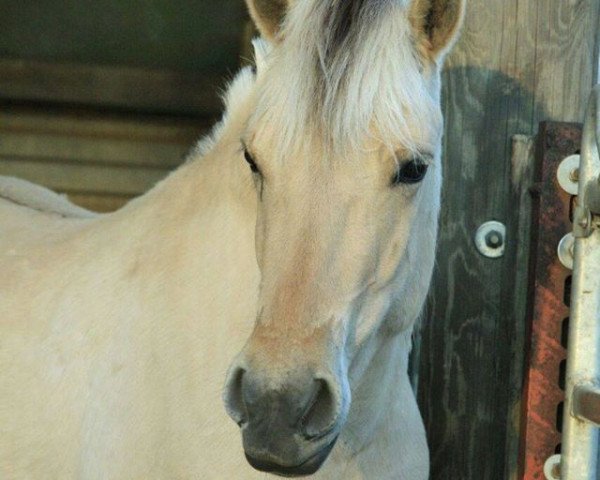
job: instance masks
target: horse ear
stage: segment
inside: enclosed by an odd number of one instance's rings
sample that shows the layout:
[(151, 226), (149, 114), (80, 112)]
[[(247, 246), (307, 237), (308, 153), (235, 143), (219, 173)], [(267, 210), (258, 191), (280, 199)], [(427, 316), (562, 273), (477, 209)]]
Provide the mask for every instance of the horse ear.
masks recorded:
[(411, 15), (411, 20), (417, 41), (422, 54), (435, 61), (443, 58), (453, 46), (458, 37), (463, 22), (466, 0), (414, 0)]
[(247, 5), (251, 16), (257, 27), (262, 37), (270, 41), (275, 40), (281, 28), (288, 6), (288, 0), (246, 0)]

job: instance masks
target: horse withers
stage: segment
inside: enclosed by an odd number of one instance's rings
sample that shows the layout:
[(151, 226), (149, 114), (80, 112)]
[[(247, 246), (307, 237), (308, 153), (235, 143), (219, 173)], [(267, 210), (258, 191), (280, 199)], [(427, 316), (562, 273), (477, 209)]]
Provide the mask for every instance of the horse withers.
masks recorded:
[(0, 179), (0, 437), (0, 478), (125, 479), (141, 478), (262, 479), (266, 472), (284, 476), (312, 475), (321, 479), (427, 479), (429, 464), (424, 428), (406, 372), (412, 331), (425, 300), (433, 267), (441, 184), (440, 144), (443, 126), (439, 98), (441, 65), (458, 32), (464, 11), (464, 0), (248, 0), (250, 11), (264, 39), (256, 42), (257, 70), (243, 69), (226, 93), (226, 114), (213, 133), (199, 144), (185, 164), (147, 194), (111, 215), (93, 215), (40, 188), (15, 179)]

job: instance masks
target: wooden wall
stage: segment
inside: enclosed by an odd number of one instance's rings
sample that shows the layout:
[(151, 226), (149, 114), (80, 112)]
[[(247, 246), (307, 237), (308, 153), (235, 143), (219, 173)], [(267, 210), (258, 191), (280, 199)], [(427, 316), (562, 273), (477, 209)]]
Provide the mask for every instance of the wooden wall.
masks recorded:
[(138, 115), (127, 117), (106, 114), (80, 113), (11, 107), (0, 109), (0, 174), (20, 177), (38, 183), (65, 194), (78, 204), (96, 211), (109, 211), (117, 209), (132, 198), (145, 192), (182, 162), (189, 149), (206, 129), (206, 124), (198, 120), (185, 120), (172, 118), (160, 119)]
[[(588, 95), (598, 76), (600, 17), (600, 1), (594, 0), (469, 0), (465, 29), (461, 40), (449, 60), (444, 77), (444, 106), (446, 121), (444, 148), (445, 185), (438, 260), (432, 293), (422, 334), (418, 397), (427, 427), (431, 450), (432, 480), (496, 480), (516, 478), (520, 400), (526, 341), (527, 212), (528, 200), (522, 193), (529, 187), (528, 140), (521, 136), (513, 152), (513, 136), (517, 134), (533, 135), (542, 120), (582, 121)], [(478, 226), (489, 220), (503, 221), (508, 227), (507, 252), (503, 259), (483, 258), (474, 248), (473, 237)]]
[(119, 67), (155, 71), (198, 73), (222, 73), (238, 67), (240, 29), (247, 18), (247, 11), (243, 0), (93, 0), (0, 0), (0, 58), (77, 65)]
[(219, 96), (226, 81), (240, 65), (240, 55), (246, 51), (247, 40), (243, 32), (249, 18), (243, 0), (200, 1), (158, 0), (151, 2), (144, 0), (100, 0), (93, 2), (62, 0), (25, 0), (18, 2), (0, 0), (0, 152), (0, 175), (19, 176), (67, 194), (80, 205), (100, 211), (114, 210), (133, 197), (144, 192), (179, 164), (194, 143), (220, 115), (222, 105)]

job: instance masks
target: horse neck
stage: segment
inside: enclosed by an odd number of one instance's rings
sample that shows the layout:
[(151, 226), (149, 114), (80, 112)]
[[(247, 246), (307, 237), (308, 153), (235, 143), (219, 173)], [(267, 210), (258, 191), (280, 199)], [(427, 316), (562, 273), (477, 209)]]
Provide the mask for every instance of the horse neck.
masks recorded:
[[(374, 335), (361, 349), (356, 360), (360, 363), (365, 361), (364, 371), (359, 372), (355, 370), (364, 370), (360, 366), (350, 369), (350, 375), (360, 375), (352, 394), (353, 398), (353, 405), (349, 417), (348, 425), (358, 449), (362, 449), (380, 435), (381, 430), (385, 429), (390, 415), (402, 414), (402, 409), (395, 411), (394, 406), (400, 402), (415, 402), (414, 397), (408, 377), (408, 361), (411, 345), (411, 337), (412, 329), (395, 334), (381, 332)], [(420, 422), (420, 417), (413, 419), (410, 413), (401, 422), (414, 420)], [(395, 418), (393, 422), (400, 423), (399, 419)]]
[[(204, 156), (192, 155), (187, 162), (143, 196), (133, 201), (121, 211), (115, 213), (114, 217), (123, 223), (135, 225), (147, 244), (152, 239), (159, 241), (154, 234), (165, 239), (175, 236), (180, 239), (187, 230), (200, 230), (196, 238), (199, 242), (208, 241), (212, 238), (209, 228), (212, 223), (218, 221), (224, 226), (233, 222), (242, 222), (252, 225), (252, 235), (256, 213), (256, 196), (245, 164), (239, 159), (238, 144), (225, 138)], [(182, 244), (180, 248), (191, 247)]]
[[(412, 328), (393, 335), (373, 336), (370, 345), (365, 345), (360, 353), (369, 359), (367, 368), (356, 382), (352, 392), (352, 403), (347, 422), (340, 437), (340, 448), (335, 449), (321, 478), (338, 478), (343, 471), (342, 477), (356, 479), (428, 479), (428, 449), (424, 427), (407, 374), (408, 358)], [(356, 375), (351, 366), (350, 375)]]

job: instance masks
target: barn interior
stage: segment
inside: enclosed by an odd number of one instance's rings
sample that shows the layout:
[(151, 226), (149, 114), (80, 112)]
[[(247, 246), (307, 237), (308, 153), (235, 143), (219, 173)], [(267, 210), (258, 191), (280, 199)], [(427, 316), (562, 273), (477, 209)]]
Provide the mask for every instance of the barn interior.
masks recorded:
[(0, 0), (0, 174), (21, 177), (61, 192), (80, 205), (101, 212), (112, 211), (144, 192), (182, 162), (190, 148), (221, 114), (220, 91), (239, 66), (250, 59), (249, 43), (253, 30), (243, 0), (232, 0), (188, 2), (159, 0), (143, 1), (100, 0), (92, 3), (75, 0), (27, 0), (19, 2)]

